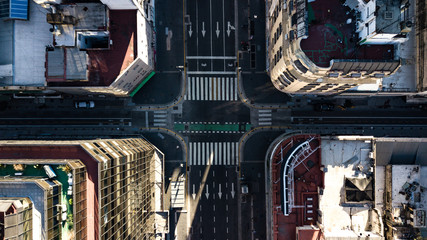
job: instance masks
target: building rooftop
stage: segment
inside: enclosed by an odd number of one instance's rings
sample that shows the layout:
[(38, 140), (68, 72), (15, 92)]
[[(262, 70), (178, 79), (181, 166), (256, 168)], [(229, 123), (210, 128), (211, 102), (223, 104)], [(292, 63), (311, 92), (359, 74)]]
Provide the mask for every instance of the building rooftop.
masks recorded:
[[(355, 140), (322, 139), (322, 148), (321, 152), (322, 158), (322, 164), (325, 168), (324, 178), (325, 186), (323, 193), (320, 197), (319, 204), (319, 208), (322, 213), (322, 223), (325, 236), (327, 239), (331, 237), (342, 237), (348, 239), (356, 239), (360, 236), (366, 237), (369, 233), (371, 239), (383, 239), (374, 231), (382, 228), (380, 224), (380, 216), (369, 207), (374, 201), (362, 201), (358, 202), (348, 198), (349, 193), (354, 192), (354, 189), (350, 189), (346, 183), (347, 179), (362, 181), (368, 179), (373, 162), (369, 159), (369, 153), (371, 150), (371, 141)], [(367, 225), (372, 225), (372, 229), (366, 229)], [(356, 194), (362, 194), (362, 191), (356, 192)]]
[(301, 48), (310, 60), (320, 67), (329, 67), (332, 59), (348, 59), (371, 60), (376, 60), (380, 61), (387, 60), (394, 60), (395, 49), (393, 44), (385, 45), (362, 45), (358, 44), (359, 40), (356, 31), (356, 19), (355, 12), (348, 7), (344, 6), (340, 0), (316, 0), (308, 3), (308, 20), (309, 24), (308, 31), (308, 38), (301, 40)]
[(137, 57), (137, 10), (108, 10), (106, 6), (98, 1), (69, 1), (65, 4), (47, 5), (41, 1), (29, 0), (29, 17), (27, 21), (16, 20), (8, 21), (0, 20), (0, 86), (50, 86), (54, 87), (65, 86), (109, 86)]
[[(315, 136), (309, 135), (297, 135), (283, 139), (272, 154), (273, 161), (272, 164), (272, 187), (273, 191), (272, 195), (273, 205), (272, 204), (274, 224), (273, 235), (275, 240), (295, 239), (297, 226), (312, 225), (316, 225), (317, 218), (318, 198), (317, 191), (318, 187), (323, 187), (323, 180), (322, 173), (320, 169), (320, 150), (318, 150), (320, 143), (319, 139)], [(306, 206), (306, 208), (293, 208), (288, 216), (284, 216), (283, 209), (284, 194), (286, 194), (283, 190), (283, 172), (287, 157), (291, 154), (296, 147), (311, 138), (309, 143), (312, 150), (307, 158), (301, 157), (302, 162), (294, 168), (294, 184), (295, 194), (293, 202), (295, 206)], [(310, 153), (306, 151), (304, 154)]]

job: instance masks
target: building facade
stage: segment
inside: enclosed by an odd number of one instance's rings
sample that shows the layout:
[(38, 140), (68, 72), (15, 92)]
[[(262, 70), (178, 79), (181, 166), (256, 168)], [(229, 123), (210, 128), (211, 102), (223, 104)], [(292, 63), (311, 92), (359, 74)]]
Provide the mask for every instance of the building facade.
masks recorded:
[(409, 1), (392, 0), (392, 4), (385, 7), (386, 1), (378, 0), (355, 0), (337, 1), (318, 0), (314, 1), (296, 0), (271, 0), (267, 2), (268, 12), (267, 27), (268, 47), (267, 51), (268, 59), (268, 71), (275, 87), (282, 92), (293, 94), (319, 94), (328, 95), (340, 93), (347, 90), (359, 91), (380, 89), (394, 86), (384, 86), (382, 79), (393, 75), (401, 66), (401, 51), (400, 44), (407, 40), (413, 24), (413, 16), (409, 16)]
[[(40, 223), (38, 228), (33, 223), (33, 236), (39, 231), (43, 239), (49, 239), (57, 237), (61, 239), (154, 239), (160, 233), (155, 219), (156, 213), (163, 212), (163, 156), (161, 152), (148, 142), (142, 139), (134, 138), (130, 139), (117, 139), (85, 141), (0, 141), (0, 172), (2, 176), (0, 183), (9, 186), (0, 188), (0, 197), (22, 197), (26, 194), (35, 194), (40, 191), (45, 193), (43, 198), (30, 197), (33, 201), (33, 211), (40, 212)], [(18, 184), (33, 184), (34, 191), (25, 192), (19, 191)], [(8, 189), (18, 189), (17, 192)], [(22, 180), (16, 182), (17, 177)], [(55, 195), (55, 199), (50, 200)], [(41, 204), (45, 202), (49, 205)]]

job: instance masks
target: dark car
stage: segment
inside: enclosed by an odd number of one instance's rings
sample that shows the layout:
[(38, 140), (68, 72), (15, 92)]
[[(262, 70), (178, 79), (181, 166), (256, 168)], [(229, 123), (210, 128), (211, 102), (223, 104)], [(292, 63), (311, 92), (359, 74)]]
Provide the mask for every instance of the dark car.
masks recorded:
[(321, 111), (319, 112), (326, 111), (332, 111), (334, 108), (334, 104), (328, 103), (322, 103), (320, 104), (316, 104), (314, 107), (315, 111)]

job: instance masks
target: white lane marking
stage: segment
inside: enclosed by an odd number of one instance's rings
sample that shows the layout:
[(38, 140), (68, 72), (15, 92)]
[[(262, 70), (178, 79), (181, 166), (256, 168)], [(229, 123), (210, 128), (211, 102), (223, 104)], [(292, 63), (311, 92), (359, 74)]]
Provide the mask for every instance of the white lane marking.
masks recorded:
[(222, 155), (222, 143), (221, 143), (218, 145), (219, 149), (218, 160), (217, 165), (221, 165), (221, 160), (223, 156)]
[(212, 80), (213, 82), (212, 77), (210, 77), (208, 78), (209, 84), (209, 90), (208, 88), (209, 94), (208, 92), (209, 96), (208, 100), (209, 98), (209, 100), (213, 100), (212, 95), (212, 90), (213, 92), (212, 85)]
[(153, 126), (166, 126), (166, 123), (154, 123)]
[(200, 222), (202, 222), (202, 216), (200, 216)]
[(265, 114), (260, 114), (257, 116), (262, 117), (270, 117), (273, 115), (270, 113), (263, 113)]
[(228, 211), (228, 204), (226, 204), (226, 211)]
[(214, 223), (216, 219), (214, 215), (213, 220)]
[(146, 128), (148, 128), (149, 121), (148, 120), (148, 112), (145, 112), (145, 116)]
[(211, 150), (209, 148), (210, 144), (209, 143), (205, 143), (206, 145), (206, 154), (202, 157), (206, 158), (206, 159), (207, 164), (205, 165), (210, 165), (209, 160), (210, 152)]
[(237, 78), (234, 78), (234, 100), (238, 101), (236, 100), (238, 100), (238, 85)]
[(214, 156), (213, 152), (214, 154), (214, 149), (213, 142), (210, 142), (210, 151), (211, 151), (209, 155), (209, 165), (212, 165)]
[(221, 91), (221, 100), (225, 100), (225, 78), (221, 78), (221, 83), (222, 85), (221, 88), (222, 86)]
[(228, 223), (228, 215), (226, 218), (226, 222)]
[(225, 97), (226, 95), (225, 100), (228, 101), (229, 101), (229, 85), (230, 81), (228, 77), (226, 79), (226, 84)]
[(239, 155), (239, 151), (238, 153), (239, 149), (239, 145), (236, 141), (235, 146), (235, 164), (238, 165), (239, 163), (238, 157)]
[(231, 155), (231, 147), (230, 149), (231, 143), (229, 142), (227, 142), (227, 165), (230, 165)]
[(259, 122), (259, 125), (270, 125), (273, 123), (271, 122)]
[(260, 113), (270, 113), (273, 111), (270, 109), (262, 109), (257, 111)]
[(190, 141), (189, 146), (189, 164), (190, 166), (193, 165), (193, 157), (192, 159), (193, 151), (192, 144)]
[(226, 160), (227, 152), (226, 147), (227, 143), (225, 141), (223, 144), (223, 164), (226, 165)]
[(209, 86), (209, 77), (205, 77), (204, 80), (205, 78), (205, 85), (204, 92), (205, 100), (209, 100), (209, 90), (210, 90), (208, 86)]
[(200, 100), (200, 78), (198, 77), (196, 77), (196, 99), (194, 100)]
[(259, 121), (270, 121), (273, 119), (271, 118), (259, 118)]
[(214, 162), (213, 160), (214, 164), (212, 165), (216, 165), (216, 164), (218, 160), (218, 154), (219, 156), (218, 151), (218, 142), (215, 142), (215, 151)]
[(201, 77), (200, 80), (200, 90), (201, 92), (200, 96), (200, 100), (204, 100), (204, 77)]
[(200, 205), (200, 211), (202, 211), (202, 205)]
[(160, 119), (156, 118), (152, 120), (155, 122), (166, 122), (167, 119)]
[(197, 144), (197, 165), (201, 165), (201, 144), (199, 141)]
[(201, 157), (202, 165), (206, 165), (205, 152), (205, 142), (200, 143), (202, 144), (202, 148)]
[(213, 207), (213, 211), (217, 210), (216, 209), (214, 204)]
[(190, 100), (195, 100), (195, 77), (191, 77), (192, 83), (192, 91)]
[(217, 78), (215, 78), (217, 77), (213, 78), (213, 99), (211, 100), (217, 100), (217, 96), (216, 98), (217, 92)]

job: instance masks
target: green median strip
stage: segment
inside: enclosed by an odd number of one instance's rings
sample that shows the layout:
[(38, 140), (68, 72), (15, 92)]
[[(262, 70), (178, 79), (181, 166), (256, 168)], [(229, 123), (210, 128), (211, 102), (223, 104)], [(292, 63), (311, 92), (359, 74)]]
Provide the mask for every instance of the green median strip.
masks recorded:
[(236, 132), (241, 131), (248, 131), (252, 128), (250, 124), (243, 124), (244, 128), (240, 129), (241, 125), (239, 124), (190, 124), (186, 126), (185, 124), (179, 123), (174, 125), (174, 130), (177, 131), (186, 131), (184, 130), (193, 131), (232, 131)]
[(136, 89), (134, 89), (130, 95), (130, 97), (132, 97), (144, 86), (153, 75), (155, 75), (155, 72), (151, 72), (138, 86)]

